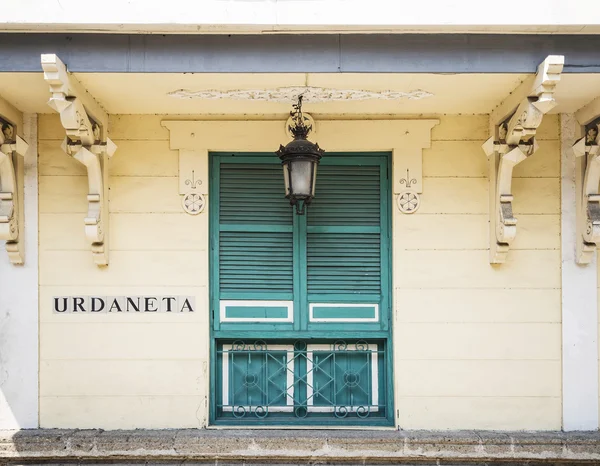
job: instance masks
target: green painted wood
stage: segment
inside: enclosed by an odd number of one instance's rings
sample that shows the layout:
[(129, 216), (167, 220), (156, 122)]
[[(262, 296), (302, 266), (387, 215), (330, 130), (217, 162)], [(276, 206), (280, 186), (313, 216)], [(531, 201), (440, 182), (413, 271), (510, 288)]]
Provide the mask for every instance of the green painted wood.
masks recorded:
[[(348, 324), (344, 325), (344, 330), (339, 330), (340, 325), (338, 323), (328, 324), (310, 324), (308, 332), (295, 330), (291, 325), (273, 323), (259, 327), (259, 323), (253, 324), (245, 327), (244, 331), (239, 330), (239, 324), (227, 324), (223, 323), (220, 331), (213, 331), (212, 335), (217, 340), (229, 339), (238, 340), (267, 340), (272, 343), (284, 340), (288, 340), (293, 342), (306, 339), (313, 339), (317, 341), (345, 340), (376, 339), (387, 338), (390, 332), (382, 331), (380, 324), (361, 323), (352, 325)], [(266, 335), (264, 329), (271, 329), (274, 333), (271, 335)]]
[[(249, 291), (239, 291), (235, 292), (221, 292), (220, 299), (227, 300), (263, 300), (263, 294), (259, 292)], [(269, 295), (271, 299), (279, 301), (292, 301), (294, 297), (292, 293), (281, 293), (273, 292)]]
[(256, 224), (223, 224), (219, 226), (219, 231), (236, 232), (273, 232), (271, 231), (280, 232), (292, 232), (292, 227), (289, 225), (282, 225), (264, 224), (260, 225)]
[(308, 292), (314, 299), (331, 294), (341, 295), (340, 302), (351, 302), (355, 295), (364, 293), (378, 295), (377, 302), (381, 303), (383, 294), (382, 277), (381, 237), (383, 228), (382, 209), (386, 205), (381, 203), (382, 195), (381, 188), (382, 184), (381, 167), (386, 161), (379, 158), (377, 165), (365, 165), (359, 160), (345, 158), (345, 165), (336, 164), (320, 166), (317, 184), (320, 188), (316, 198), (308, 213), (307, 258), (307, 274)]
[[(384, 405), (379, 417), (365, 421), (330, 419), (331, 414), (311, 414), (308, 419), (300, 419), (288, 413), (271, 414), (260, 423), (344, 425), (381, 425), (393, 422), (391, 344), (390, 325), (391, 259), (390, 234), (391, 200), (389, 176), (391, 157), (387, 154), (327, 154), (320, 165), (317, 180), (317, 195), (304, 216), (295, 215), (283, 193), (283, 179), (279, 162), (273, 154), (211, 153), (210, 197), (212, 338), (214, 343), (211, 347), (211, 385), (214, 396), (210, 408), (211, 422), (224, 425), (256, 422), (254, 418), (234, 419), (232, 413), (216, 409), (222, 389), (222, 375), (214, 371), (222, 365), (221, 344), (228, 341), (267, 341), (269, 345), (303, 341), (319, 344), (331, 344), (336, 340), (377, 342), (382, 354), (377, 360), (378, 386)], [(219, 322), (219, 301), (224, 299), (237, 300), (288, 300), (294, 303), (294, 323), (238, 322)], [(334, 318), (350, 314), (352, 318), (373, 318), (373, 306), (343, 308), (343, 304), (379, 304), (380, 322), (309, 322), (309, 303), (339, 303), (338, 307), (314, 308), (316, 318)], [(309, 365), (303, 353), (295, 353), (298, 359), (294, 364), (294, 383), (298, 384), (295, 403), (307, 403), (306, 378)], [(264, 318), (269, 312), (262, 307), (240, 306), (227, 311), (228, 318)], [(359, 354), (355, 353), (342, 362), (347, 371), (374, 370), (359, 363)], [(368, 402), (340, 385), (342, 403)], [(249, 404), (259, 399), (253, 388), (244, 394)], [(251, 363), (246, 362), (237, 368), (242, 372), (255, 372)], [(277, 318), (285, 317), (281, 308), (276, 311)], [(241, 375), (230, 373), (230, 382)], [(283, 378), (270, 385), (283, 385)], [(267, 368), (273, 364), (268, 362), (260, 367)], [(324, 373), (314, 377), (324, 379)], [(233, 382), (232, 389), (241, 384)]]
[(351, 232), (356, 233), (378, 233), (381, 231), (381, 227), (379, 225), (375, 226), (337, 225), (338, 226), (326, 225), (321, 226), (307, 226), (307, 233), (347, 233)]
[(252, 306), (225, 306), (225, 318), (253, 318), (276, 319), (288, 318), (288, 310), (286, 307), (278, 306)]
[(218, 194), (219, 212), (219, 249), (218, 253), (219, 275), (219, 293), (250, 291), (265, 299), (273, 299), (272, 293), (293, 293), (293, 274), (294, 269), (293, 250), (292, 213), (288, 203), (282, 196), (281, 169), (275, 164), (245, 163), (221, 163), (219, 171), (219, 190)]

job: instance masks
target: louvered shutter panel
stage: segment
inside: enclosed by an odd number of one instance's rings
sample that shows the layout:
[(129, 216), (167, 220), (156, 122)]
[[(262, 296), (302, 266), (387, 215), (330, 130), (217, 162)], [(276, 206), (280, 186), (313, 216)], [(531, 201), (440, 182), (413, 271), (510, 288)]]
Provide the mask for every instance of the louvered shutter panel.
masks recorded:
[(287, 200), (283, 196), (283, 183), (281, 165), (274, 164), (221, 163), (219, 177), (219, 289), (220, 299), (293, 299), (293, 262), (292, 211)]
[[(369, 165), (321, 165), (318, 172), (317, 191), (315, 199), (308, 211), (307, 225), (307, 289), (309, 303), (339, 303), (341, 307), (337, 310), (329, 308), (330, 317), (338, 318), (340, 322), (351, 321), (356, 315), (347, 304), (369, 303), (380, 306), (382, 302), (382, 249), (381, 236), (383, 231), (381, 192), (381, 178), (386, 166), (380, 163)], [(370, 315), (373, 320), (378, 313), (374, 310)]]

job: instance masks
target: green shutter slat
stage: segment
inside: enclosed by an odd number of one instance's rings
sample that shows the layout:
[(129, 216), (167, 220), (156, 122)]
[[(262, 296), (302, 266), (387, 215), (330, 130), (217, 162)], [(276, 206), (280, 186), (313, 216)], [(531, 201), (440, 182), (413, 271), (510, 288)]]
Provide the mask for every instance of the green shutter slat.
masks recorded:
[[(381, 182), (379, 165), (323, 165), (318, 168), (317, 196), (308, 209), (306, 242), (307, 292), (320, 295), (358, 294), (381, 295)], [(221, 163), (220, 168), (219, 193), (219, 222), (222, 226), (219, 233), (219, 285), (221, 293), (232, 293), (251, 290), (268, 298), (269, 293), (293, 293), (293, 276), (294, 268), (292, 226), (294, 214), (283, 194), (281, 167), (277, 164)]]
[(381, 221), (380, 166), (321, 166), (318, 171), (317, 194), (308, 211), (307, 258), (307, 285), (309, 294), (328, 295), (381, 294), (381, 248), (380, 243)]
[(250, 291), (266, 298), (275, 293), (293, 293), (293, 258), (292, 217), (293, 213), (288, 201), (284, 198), (282, 170), (279, 164), (268, 165), (260, 164), (222, 163), (220, 167), (219, 192), (219, 222), (222, 227), (219, 233), (219, 293), (233, 293), (241, 291)]
[(219, 284), (221, 292), (232, 292), (247, 289), (267, 294), (274, 291), (281, 292), (293, 292), (293, 259), (292, 232), (279, 232), (267, 234), (258, 232), (250, 232), (242, 235), (238, 232), (219, 232)]
[(244, 164), (238, 163), (232, 164), (222, 163), (220, 167), (219, 224), (278, 225), (291, 225), (293, 213), (288, 201), (284, 196), (283, 179), (281, 166), (277, 164), (270, 165)]
[(320, 166), (318, 170), (316, 196), (310, 207), (308, 219), (308, 226), (379, 226), (381, 217), (380, 206), (380, 166)]

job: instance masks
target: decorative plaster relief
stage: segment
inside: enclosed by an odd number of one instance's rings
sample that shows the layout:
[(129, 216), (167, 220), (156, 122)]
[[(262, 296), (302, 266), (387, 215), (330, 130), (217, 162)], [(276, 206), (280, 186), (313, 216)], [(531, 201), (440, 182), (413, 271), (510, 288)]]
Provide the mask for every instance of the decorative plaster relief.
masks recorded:
[(176, 90), (168, 93), (171, 97), (183, 99), (198, 99), (215, 100), (224, 99), (281, 102), (289, 103), (297, 100), (299, 95), (303, 96), (304, 102), (318, 103), (318, 102), (341, 101), (382, 100), (398, 100), (402, 99), (417, 100), (433, 96), (433, 94), (422, 90), (416, 90), (407, 92), (397, 91), (370, 91), (350, 89), (339, 89), (305, 86), (296, 87), (282, 87), (270, 89), (256, 89), (250, 90), (242, 89), (225, 91), (221, 90), (203, 90), (193, 91), (185, 89)]
[(422, 149), (418, 147), (414, 148), (408, 147), (394, 151), (393, 178), (394, 193), (396, 196), (396, 201), (399, 211), (405, 214), (410, 214), (414, 213), (419, 209), (421, 200), (419, 194), (423, 192), (422, 181)]
[(397, 204), (399, 209), (402, 213), (409, 214), (415, 213), (418, 209), (420, 205), (420, 198), (419, 194), (411, 190), (406, 190), (399, 194), (397, 198)]
[(183, 196), (182, 201), (182, 205), (185, 212), (191, 215), (197, 215), (203, 212), (206, 202), (206, 200), (203, 194), (193, 192), (189, 192)]
[(179, 194), (183, 195), (182, 200), (182, 207), (185, 212), (191, 215), (198, 215), (204, 211), (206, 204), (206, 199), (208, 184), (208, 151), (199, 151), (179, 150)]
[(106, 136), (108, 115), (68, 72), (63, 62), (55, 54), (44, 54), (41, 59), (45, 80), (50, 86), (51, 97), (47, 104), (59, 113), (62, 125), (65, 129), (66, 137), (61, 146), (65, 153), (87, 166), (89, 191), (87, 198), (88, 202), (88, 211), (85, 221), (85, 235), (91, 245), (94, 261), (97, 265), (108, 265), (108, 159), (115, 153), (117, 146)]
[[(531, 82), (527, 81), (517, 88), (503, 104), (490, 115), (493, 134), (482, 146), (490, 162), (490, 260), (492, 264), (505, 262), (510, 246), (517, 235), (517, 220), (513, 214), (512, 176), (514, 167), (538, 150), (538, 146), (535, 137), (537, 129), (541, 123), (544, 115), (555, 106), (554, 93), (556, 85), (559, 82), (564, 62), (564, 56), (549, 56), (540, 64), (536, 75)], [(513, 96), (522, 96), (520, 101), (512, 101)]]
[(19, 157), (23, 157), (28, 148), (27, 143), (16, 134), (14, 126), (0, 118), (0, 239), (6, 240), (6, 248), (11, 264), (24, 264), (24, 258), (21, 237), (23, 218), (23, 200), (19, 194), (22, 190), (23, 180), (23, 172), (19, 173), (18, 165), (23, 163)]

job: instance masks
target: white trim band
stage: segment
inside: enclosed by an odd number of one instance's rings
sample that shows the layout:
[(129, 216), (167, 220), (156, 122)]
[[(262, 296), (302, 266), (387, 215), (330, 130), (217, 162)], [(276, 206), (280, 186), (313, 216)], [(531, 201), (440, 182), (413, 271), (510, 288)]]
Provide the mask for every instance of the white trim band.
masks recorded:
[[(293, 306), (293, 301), (270, 301), (248, 300), (220, 300), (220, 323), (237, 322), (269, 322), (267, 323), (279, 322), (294, 323)], [(285, 307), (287, 310), (287, 316), (283, 318), (253, 317), (227, 317), (227, 307), (231, 307), (243, 307)]]
[[(319, 322), (323, 323), (330, 322), (346, 322), (350, 323), (355, 322), (379, 322), (379, 304), (373, 303), (309, 303), (309, 322)], [(375, 316), (371, 318), (356, 318), (350, 317), (330, 318), (314, 318), (314, 307), (330, 307), (345, 308), (368, 307), (373, 307), (375, 310)]]

